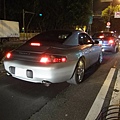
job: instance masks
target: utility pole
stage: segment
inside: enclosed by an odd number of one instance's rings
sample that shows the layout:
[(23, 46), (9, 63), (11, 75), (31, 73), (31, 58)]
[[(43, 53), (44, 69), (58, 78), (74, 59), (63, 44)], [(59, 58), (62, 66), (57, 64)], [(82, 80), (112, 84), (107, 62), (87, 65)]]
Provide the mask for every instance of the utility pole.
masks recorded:
[(4, 4), (6, 4), (5, 0), (4, 1), (3, 5), (4, 3), (3, 7), (4, 5), (4, 19), (6, 19), (6, 5)]
[(107, 25), (108, 31), (110, 30), (111, 20), (111, 15), (113, 6), (113, 2), (114, 1), (110, 2), (110, 6), (108, 19)]
[(23, 8), (23, 25), (22, 30), (25, 34), (25, 13)]
[[(26, 12), (23, 8), (23, 28), (21, 28), (25, 31), (24, 32), (26, 31), (25, 27), (26, 29), (25, 24), (25, 14), (30, 14), (34, 15), (36, 13), (27, 11)], [(33, 17), (34, 16), (32, 16), (27, 26), (27, 29), (29, 25)]]
[(89, 17), (88, 27), (88, 31), (87, 31), (90, 35), (91, 33), (91, 26), (93, 22), (93, 4), (93, 0), (91, 0), (91, 7), (92, 15), (90, 16)]
[[(28, 31), (28, 28), (33, 17), (35, 13), (33, 12), (25, 11), (23, 8), (23, 25), (22, 29), (24, 33)], [(25, 23), (25, 14), (32, 14), (32, 16), (29, 21), (26, 28)]]

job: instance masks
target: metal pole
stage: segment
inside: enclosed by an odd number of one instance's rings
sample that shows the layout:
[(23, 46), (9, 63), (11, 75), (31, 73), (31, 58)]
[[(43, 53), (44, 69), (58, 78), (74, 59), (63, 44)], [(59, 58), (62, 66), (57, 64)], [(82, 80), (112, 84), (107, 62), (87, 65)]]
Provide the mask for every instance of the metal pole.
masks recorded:
[[(113, 6), (113, 2), (110, 2), (110, 8), (109, 13), (108, 22), (112, 23), (111, 22), (111, 13), (112, 11), (111, 10)], [(110, 30), (109, 26), (110, 27), (109, 25), (108, 30), (109, 31)]]
[(6, 9), (5, 0), (4, 1), (4, 19), (6, 19)]
[[(26, 28), (26, 33), (28, 33), (28, 28), (32, 20), (33, 16), (34, 18), (34, 13), (32, 16), (32, 17), (31, 17), (29, 22)], [(28, 37), (27, 38), (28, 40)]]
[(25, 12), (23, 8), (23, 29), (24, 31), (23, 32), (25, 33)]
[(23, 8), (23, 29), (22, 27), (24, 35), (24, 39), (26, 39), (26, 35), (25, 31), (26, 33), (25, 26), (25, 12)]
[[(31, 21), (35, 13), (33, 12), (25, 11), (23, 8), (23, 28), (25, 35), (25, 39), (27, 36), (28, 28)], [(25, 28), (25, 14), (33, 14), (33, 15), (30, 20), (27, 26)]]
[[(90, 22), (91, 22), (90, 20), (93, 19), (93, 13), (94, 15), (93, 10), (93, 0), (91, 0), (91, 7), (92, 15), (89, 19)], [(91, 27), (92, 23), (90, 23), (89, 26), (88, 25), (89, 29), (89, 34), (91, 34), (91, 30), (92, 32)], [(92, 21), (93, 21), (94, 20), (92, 20)]]

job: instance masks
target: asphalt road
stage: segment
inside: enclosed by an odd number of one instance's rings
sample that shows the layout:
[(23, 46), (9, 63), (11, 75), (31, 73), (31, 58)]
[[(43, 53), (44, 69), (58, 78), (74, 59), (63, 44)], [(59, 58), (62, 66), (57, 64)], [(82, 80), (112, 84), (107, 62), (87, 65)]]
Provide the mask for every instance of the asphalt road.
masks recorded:
[[(111, 68), (116, 68), (116, 72), (120, 67), (120, 52), (116, 54), (106, 53), (105, 52), (103, 63), (99, 67), (95, 65), (93, 66), (88, 70), (86, 72), (84, 81), (79, 85), (71, 85), (67, 83), (53, 84), (49, 87), (46, 87), (40, 84), (34, 84), (26, 82), (24, 82), (6, 75), (3, 73), (0, 74), (0, 120), (85, 120), (86, 117), (98, 93), (101, 88), (110, 69)], [(111, 98), (111, 95), (113, 90), (113, 86), (110, 86), (109, 92), (104, 100), (104, 106), (108, 105)]]

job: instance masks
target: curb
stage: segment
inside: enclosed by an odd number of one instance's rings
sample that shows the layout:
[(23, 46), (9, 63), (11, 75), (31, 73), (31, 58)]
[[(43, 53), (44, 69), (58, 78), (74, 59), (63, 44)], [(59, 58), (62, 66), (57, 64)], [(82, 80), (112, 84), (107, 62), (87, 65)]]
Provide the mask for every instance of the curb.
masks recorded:
[(5, 73), (5, 68), (4, 70), (3, 62), (2, 64), (0, 60), (0, 74)]

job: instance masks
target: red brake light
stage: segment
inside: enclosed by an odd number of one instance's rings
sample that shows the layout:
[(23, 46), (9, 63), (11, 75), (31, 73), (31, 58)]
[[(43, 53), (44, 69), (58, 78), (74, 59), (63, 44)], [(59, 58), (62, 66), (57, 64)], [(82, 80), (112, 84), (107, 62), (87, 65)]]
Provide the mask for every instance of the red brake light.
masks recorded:
[(50, 58), (47, 56), (43, 56), (40, 58), (40, 62), (43, 63), (49, 63), (50, 62)]
[(10, 52), (6, 54), (6, 58), (9, 58), (7, 59), (11, 58), (12, 54)]
[(44, 55), (46, 56), (43, 56), (40, 58), (40, 62), (43, 63), (57, 63), (66, 62), (67, 60), (67, 58), (62, 56), (56, 56)]
[(113, 40), (109, 40), (109, 43), (112, 44), (115, 42)]
[(66, 62), (67, 61), (66, 57), (62, 57), (58, 58), (54, 58), (53, 61), (54, 63), (61, 62)]
[(40, 46), (40, 43), (30, 43), (31, 46)]

